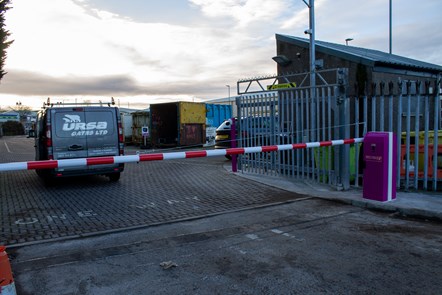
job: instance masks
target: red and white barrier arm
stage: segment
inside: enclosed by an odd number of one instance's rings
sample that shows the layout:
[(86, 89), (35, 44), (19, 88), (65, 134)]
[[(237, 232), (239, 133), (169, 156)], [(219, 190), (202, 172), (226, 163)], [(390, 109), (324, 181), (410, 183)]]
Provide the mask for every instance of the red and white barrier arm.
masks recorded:
[(271, 152), (296, 149), (305, 149), (310, 148), (331, 146), (360, 143), (363, 142), (363, 138), (354, 138), (352, 139), (336, 140), (328, 141), (305, 143), (277, 145), (253, 147), (223, 149), (179, 152), (143, 154), (137, 155), (116, 156), (72, 159), (52, 160), (4, 163), (0, 164), (0, 172), (22, 170), (47, 169), (88, 166), (104, 164), (108, 164), (131, 163), (147, 161), (167, 160), (205, 157), (218, 156), (237, 155), (253, 153), (267, 152)]

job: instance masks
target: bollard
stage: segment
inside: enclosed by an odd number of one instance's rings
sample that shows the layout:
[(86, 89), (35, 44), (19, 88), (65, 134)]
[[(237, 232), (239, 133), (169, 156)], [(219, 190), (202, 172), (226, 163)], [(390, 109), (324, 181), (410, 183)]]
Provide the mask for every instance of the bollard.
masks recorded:
[(390, 201), (396, 198), (396, 169), (397, 149), (396, 136), (394, 136), (393, 132), (370, 132), (364, 137), (363, 158), (364, 162), (363, 181), (363, 198), (384, 202), (386, 201)]
[[(231, 144), (231, 148), (233, 149), (237, 147), (236, 140), (236, 120), (235, 118), (231, 118), (232, 123), (231, 126), (230, 132)], [(232, 172), (237, 172), (237, 155), (232, 155)]]
[(5, 253), (6, 247), (4, 246), (0, 246), (0, 295), (16, 295), (15, 285), (10, 264), (9, 259), (6, 252)]

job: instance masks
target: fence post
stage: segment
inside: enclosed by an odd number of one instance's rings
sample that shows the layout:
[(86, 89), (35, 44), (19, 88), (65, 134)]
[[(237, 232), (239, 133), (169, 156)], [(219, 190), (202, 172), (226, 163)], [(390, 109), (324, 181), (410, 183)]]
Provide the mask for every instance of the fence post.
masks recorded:
[[(350, 120), (349, 99), (347, 95), (348, 85), (348, 69), (338, 69), (338, 86), (336, 95), (337, 97), (339, 124), (339, 139), (344, 139), (350, 137)], [(339, 146), (339, 159), (338, 157), (339, 164), (339, 168), (337, 177), (337, 188), (339, 189), (348, 190), (350, 187), (350, 174), (349, 170), (350, 162), (350, 147), (347, 145)]]

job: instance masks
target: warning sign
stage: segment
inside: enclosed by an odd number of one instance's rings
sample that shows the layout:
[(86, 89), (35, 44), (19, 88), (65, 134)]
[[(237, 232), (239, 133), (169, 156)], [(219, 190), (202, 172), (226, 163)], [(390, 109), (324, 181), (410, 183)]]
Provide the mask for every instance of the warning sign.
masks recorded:
[(296, 83), (294, 82), (290, 82), (292, 83), (287, 83), (279, 84), (269, 85), (267, 86), (267, 90), (275, 90), (282, 89), (293, 88), (297, 87)]

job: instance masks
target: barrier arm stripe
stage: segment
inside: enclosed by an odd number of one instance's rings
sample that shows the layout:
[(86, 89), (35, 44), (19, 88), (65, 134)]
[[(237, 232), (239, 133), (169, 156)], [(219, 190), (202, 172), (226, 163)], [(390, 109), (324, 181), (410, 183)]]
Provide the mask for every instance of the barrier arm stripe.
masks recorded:
[(227, 154), (227, 153), (226, 149), (217, 149), (215, 150), (207, 150), (207, 155), (208, 157), (213, 156), (226, 156)]
[(58, 161), (54, 160), (46, 160), (42, 161), (32, 161), (27, 163), (27, 168), (28, 170), (46, 168), (57, 168), (58, 166)]
[(87, 163), (88, 167), (90, 165), (109, 164), (114, 164), (115, 160), (114, 157), (98, 157), (96, 158), (87, 158)]
[(0, 164), (0, 172), (9, 171), (26, 170), (28, 169), (28, 163), (24, 162), (17, 162), (15, 163), (10, 163)]
[(140, 162), (140, 156), (138, 155), (128, 155), (126, 156), (116, 156), (114, 157), (114, 161), (116, 164), (129, 163)]
[(50, 160), (23, 162), (0, 163), (0, 172), (22, 170), (45, 169), (50, 169), (70, 167), (76, 167), (97, 165), (106, 164), (113, 164), (130, 163), (144, 161), (150, 161), (192, 158), (216, 156), (238, 155), (252, 153), (282, 151), (296, 149), (303, 149), (317, 147), (322, 147), (358, 143), (362, 143), (364, 138), (352, 138), (350, 139), (325, 141), (321, 142), (302, 143), (266, 146), (239, 148), (234, 148), (214, 150), (193, 151), (183, 152), (162, 153), (118, 156), (113, 156), (90, 158), (62, 159), (63, 160)]
[(244, 154), (245, 152), (244, 148), (229, 148), (231, 149), (226, 149), (226, 154), (229, 155), (233, 155)]
[[(87, 158), (79, 158), (77, 159), (66, 159), (58, 160), (58, 168), (74, 167), (83, 166), (87, 166), (88, 160)], [(99, 159), (98, 156), (97, 158), (93, 158), (95, 159)], [(91, 159), (90, 157), (89, 159)]]
[(163, 154), (140, 154), (139, 157), (140, 161), (151, 161), (162, 160), (164, 159)]
[(185, 158), (194, 158), (203, 157), (207, 157), (207, 152), (205, 151), (188, 151), (190, 152), (185, 152)]
[(292, 148), (295, 149), (302, 149), (307, 148), (307, 144), (303, 143), (300, 143), (296, 144), (292, 144)]
[(262, 147), (246, 147), (245, 149), (244, 147), (244, 152), (245, 154), (250, 153), (258, 153), (262, 152)]
[(262, 148), (262, 152), (269, 152), (278, 151), (278, 149), (279, 149), (277, 145), (272, 145), (274, 146), (263, 146)]

